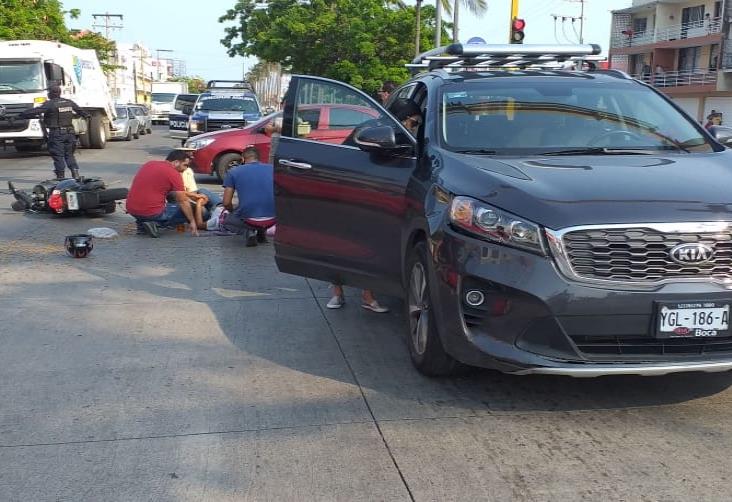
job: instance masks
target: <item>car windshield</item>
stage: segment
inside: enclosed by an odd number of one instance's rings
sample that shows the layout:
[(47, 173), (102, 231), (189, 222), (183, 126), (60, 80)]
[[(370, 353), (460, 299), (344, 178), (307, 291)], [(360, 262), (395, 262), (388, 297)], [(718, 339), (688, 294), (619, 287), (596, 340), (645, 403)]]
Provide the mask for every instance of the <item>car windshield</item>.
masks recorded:
[(151, 98), (152, 102), (159, 103), (172, 103), (177, 95), (178, 94), (172, 93), (152, 93)]
[(208, 97), (206, 98), (202, 98), (198, 106), (198, 110), (209, 111), (233, 111), (247, 113), (259, 113), (259, 109), (256, 101), (252, 98), (234, 98), (228, 97), (224, 98), (216, 97)]
[(589, 76), (570, 76), (554, 78), (526, 76), (519, 78), (495, 78), (490, 81), (464, 81), (443, 87), (441, 110), (441, 127), (442, 141), (447, 148), (456, 151), (513, 155), (538, 154), (576, 150), (579, 155), (582, 150), (595, 149), (599, 152), (614, 150), (665, 150), (683, 152), (710, 152), (714, 149), (698, 128), (664, 99), (649, 88), (627, 80), (608, 81)]
[(39, 92), (43, 90), (42, 68), (40, 62), (24, 62), (20, 61), (16, 62), (11, 61), (7, 62), (0, 62), (0, 94), (16, 93)]
[(127, 118), (128, 116), (127, 108), (123, 107), (116, 107), (115, 110), (116, 115), (118, 119)]

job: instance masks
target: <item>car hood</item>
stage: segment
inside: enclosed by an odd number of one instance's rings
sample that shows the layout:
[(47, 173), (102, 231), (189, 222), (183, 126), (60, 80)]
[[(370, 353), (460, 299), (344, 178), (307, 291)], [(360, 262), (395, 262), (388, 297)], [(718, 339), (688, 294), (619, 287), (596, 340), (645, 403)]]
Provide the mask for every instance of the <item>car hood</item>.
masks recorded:
[(246, 113), (239, 111), (200, 111), (195, 114), (194, 118), (200, 120), (204, 119), (217, 120), (240, 120), (244, 119), (249, 121), (258, 120), (262, 115), (255, 113)]
[(563, 157), (497, 158), (447, 153), (450, 162), (458, 162), (469, 169), (460, 170), (467, 175), (459, 179), (448, 180), (447, 184), (454, 193), (461, 192), (460, 187), (472, 187), (469, 192), (459, 194), (472, 196), (550, 228), (557, 229), (578, 225), (603, 224), (732, 220), (732, 151), (700, 154), (580, 156)]
[(219, 139), (228, 136), (242, 136), (250, 134), (254, 128), (252, 125), (241, 128), (235, 128), (225, 129), (199, 134), (194, 136), (190, 139), (196, 139), (208, 138)]

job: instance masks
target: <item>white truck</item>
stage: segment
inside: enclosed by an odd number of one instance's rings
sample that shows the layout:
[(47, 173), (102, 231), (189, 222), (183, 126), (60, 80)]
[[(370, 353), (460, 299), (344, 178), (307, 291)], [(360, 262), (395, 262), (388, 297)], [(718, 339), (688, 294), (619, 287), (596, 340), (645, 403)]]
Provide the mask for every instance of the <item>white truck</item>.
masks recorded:
[(47, 99), (47, 88), (56, 82), (61, 88), (63, 97), (71, 99), (90, 114), (85, 130), (79, 137), (83, 147), (104, 148), (109, 137), (110, 126), (115, 117), (115, 110), (105, 77), (94, 50), (80, 49), (56, 42), (32, 40), (0, 41), (0, 143), (12, 142), (17, 151), (29, 151), (41, 149), (45, 141), (45, 135), (39, 119), (20, 119), (20, 114), (27, 109), (39, 106)]
[(153, 123), (168, 123), (171, 110), (176, 97), (180, 94), (188, 94), (188, 86), (186, 82), (152, 82), (151, 111), (152, 119)]

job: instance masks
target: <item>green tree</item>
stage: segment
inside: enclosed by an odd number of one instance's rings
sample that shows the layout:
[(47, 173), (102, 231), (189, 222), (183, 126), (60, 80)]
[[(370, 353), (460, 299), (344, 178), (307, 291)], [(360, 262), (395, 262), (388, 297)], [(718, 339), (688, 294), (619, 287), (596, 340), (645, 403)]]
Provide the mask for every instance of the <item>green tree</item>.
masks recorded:
[(117, 67), (110, 63), (116, 49), (115, 43), (105, 38), (101, 34), (89, 31), (69, 31), (65, 23), (64, 16), (68, 14), (72, 19), (78, 18), (81, 12), (77, 9), (64, 10), (61, 2), (57, 0), (0, 0), (0, 39), (7, 40), (47, 40), (60, 42), (84, 49), (92, 49), (96, 51), (102, 67), (105, 72), (111, 71)]
[[(52, 40), (65, 41), (68, 37), (68, 32), (64, 19), (61, 2), (57, 0), (1, 0), (0, 5), (0, 39), (9, 40), (25, 39), (40, 40)], [(78, 15), (78, 10), (70, 11), (71, 16)]]
[(180, 76), (169, 79), (170, 81), (177, 82), (186, 82), (188, 85), (188, 89), (190, 93), (201, 93), (205, 91), (207, 87), (207, 83), (202, 77), (198, 76)]
[[(404, 65), (412, 58), (415, 46), (415, 8), (400, 8), (383, 0), (311, 0), (308, 4), (294, 0), (271, 0), (265, 9), (257, 8), (254, 0), (238, 0), (235, 6), (220, 18), (220, 22), (235, 21), (235, 25), (225, 28), (226, 36), (222, 41), (230, 56), (256, 56), (263, 61), (281, 64), (284, 70), (299, 73), (320, 75), (348, 82), (369, 92), (375, 92), (384, 80), (404, 81), (409, 75)], [(434, 10), (422, 8), (423, 31), (428, 38), (433, 32)]]

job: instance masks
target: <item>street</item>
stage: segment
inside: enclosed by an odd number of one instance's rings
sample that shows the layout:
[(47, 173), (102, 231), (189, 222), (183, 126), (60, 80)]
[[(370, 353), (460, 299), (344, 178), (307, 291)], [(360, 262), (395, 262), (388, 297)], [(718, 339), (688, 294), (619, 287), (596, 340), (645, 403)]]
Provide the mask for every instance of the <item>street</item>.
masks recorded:
[[(243, 238), (165, 232), (159, 240), (136, 235), (133, 219), (120, 210), (103, 218), (61, 218), (12, 212), (7, 180), (25, 188), (51, 176), (51, 157), (14, 153), (11, 147), (0, 158), (0, 501), (36, 501), (419, 500), (728, 500), (731, 437), (732, 374), (681, 374), (662, 377), (607, 377), (592, 379), (538, 376), (510, 376), (478, 369), (448, 380), (425, 378), (412, 367), (404, 341), (402, 305), (398, 299), (379, 297), (392, 311), (382, 316), (360, 309), (359, 290), (347, 290), (347, 305), (341, 310), (324, 309), (330, 295), (328, 284), (278, 273), (271, 244), (245, 249)], [(111, 187), (128, 187), (138, 167), (147, 160), (162, 158), (176, 143), (161, 127), (133, 142), (112, 142), (103, 150), (81, 150), (78, 157), (83, 175), (102, 177)], [(96, 239), (94, 251), (85, 260), (72, 260), (63, 249), (64, 236), (106, 226), (119, 232), (117, 239)], [(215, 178), (196, 176), (201, 186), (220, 191)]]

